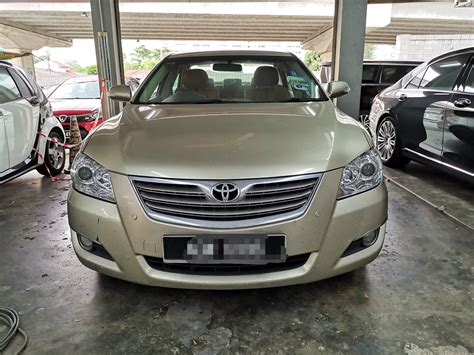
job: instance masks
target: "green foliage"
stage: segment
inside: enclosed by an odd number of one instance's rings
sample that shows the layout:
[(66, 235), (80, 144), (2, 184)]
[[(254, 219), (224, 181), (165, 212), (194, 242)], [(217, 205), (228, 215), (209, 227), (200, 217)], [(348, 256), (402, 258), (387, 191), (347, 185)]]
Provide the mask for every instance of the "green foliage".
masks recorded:
[(98, 73), (97, 69), (97, 65), (95, 64), (87, 66), (84, 69), (86, 74), (91, 75), (97, 75)]
[(313, 71), (317, 71), (320, 69), (321, 63), (322, 62), (320, 54), (313, 50), (309, 50), (305, 55), (304, 62), (308, 67), (309, 69)]
[[(162, 48), (148, 49), (143, 45), (139, 45), (141, 46), (136, 47), (133, 53), (132, 52), (129, 59), (124, 53), (124, 68), (127, 70), (133, 70), (146, 69), (150, 70), (163, 58), (172, 51), (166, 48)], [(97, 65), (93, 65), (82, 67), (75, 59), (70, 61), (66, 62), (70, 67), (72, 71), (89, 75), (94, 75), (98, 73), (97, 69)]]
[(77, 73), (80, 73), (90, 75), (97, 75), (98, 73), (97, 69), (97, 65), (95, 64), (83, 67), (77, 61), (73, 60), (65, 62), (69, 65), (71, 71), (73, 71)]
[(163, 58), (171, 51), (167, 48), (163, 48), (147, 49), (144, 45), (140, 45), (134, 49), (134, 52), (130, 56), (130, 61), (124, 58), (125, 63), (124, 64), (125, 69), (151, 69)]

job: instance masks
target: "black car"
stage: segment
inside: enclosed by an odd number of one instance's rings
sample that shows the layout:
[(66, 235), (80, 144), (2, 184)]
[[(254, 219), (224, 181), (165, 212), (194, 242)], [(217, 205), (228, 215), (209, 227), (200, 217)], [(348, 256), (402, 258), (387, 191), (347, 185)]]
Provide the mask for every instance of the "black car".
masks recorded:
[(385, 164), (394, 167), (400, 167), (406, 164), (412, 159), (427, 164), (433, 165), (454, 172), (474, 183), (474, 47), (446, 53), (425, 63), (377, 96), (374, 100), (370, 115), (370, 129), (377, 148)]
[[(384, 61), (366, 60), (363, 64), (362, 82), (359, 115), (359, 119), (366, 129), (369, 130), (369, 114), (373, 98), (383, 90), (396, 82), (423, 62), (419, 61)], [(322, 64), (320, 77), (322, 82), (325, 83), (331, 81), (331, 62), (326, 62)]]

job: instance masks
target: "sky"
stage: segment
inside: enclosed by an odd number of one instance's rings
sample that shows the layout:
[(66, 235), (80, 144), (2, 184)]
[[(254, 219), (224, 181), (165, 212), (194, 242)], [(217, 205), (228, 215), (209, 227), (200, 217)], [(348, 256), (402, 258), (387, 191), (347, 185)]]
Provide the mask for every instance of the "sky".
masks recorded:
[[(64, 48), (52, 48), (46, 47), (33, 53), (37, 56), (43, 56), (49, 52), (51, 60), (57, 61), (62, 63), (66, 63), (70, 61), (76, 61), (82, 66), (88, 66), (96, 63), (95, 49), (93, 39), (75, 39), (73, 43), (72, 47)], [(141, 40), (138, 42), (135, 40), (122, 40), (122, 50), (128, 58), (136, 47), (143, 45), (150, 49), (164, 47), (172, 48), (173, 44), (167, 41), (151, 40)], [(395, 52), (395, 47), (388, 45), (379, 45), (375, 47), (373, 59), (393, 59)], [(268, 44), (267, 50), (280, 50), (294, 52), (296, 43), (276, 43), (272, 44)], [(215, 49), (221, 49), (225, 42), (216, 42), (215, 48), (209, 48), (210, 50)], [(193, 43), (197, 41), (188, 41), (190, 49)], [(249, 42), (242, 42), (243, 46), (249, 44)], [(207, 45), (210, 42), (206, 41)], [(285, 48), (286, 44), (289, 47)], [(182, 44), (184, 41), (180, 41)]]

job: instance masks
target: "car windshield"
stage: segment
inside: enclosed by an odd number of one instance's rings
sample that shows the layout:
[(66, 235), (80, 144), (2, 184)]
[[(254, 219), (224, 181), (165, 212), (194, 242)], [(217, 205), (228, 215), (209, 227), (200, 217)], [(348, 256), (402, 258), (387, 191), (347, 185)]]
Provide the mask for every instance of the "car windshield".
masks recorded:
[(51, 94), (50, 98), (53, 99), (100, 99), (100, 90), (98, 81), (85, 81), (83, 82), (66, 82), (62, 84)]
[(292, 57), (244, 57), (240, 56), (230, 57), (219, 56), (214, 58), (201, 58), (169, 59), (161, 63), (148, 78), (140, 90), (134, 103), (148, 104), (153, 103), (173, 104), (194, 103), (230, 103), (318, 101), (327, 99), (319, 85), (309, 72), (299, 61)]

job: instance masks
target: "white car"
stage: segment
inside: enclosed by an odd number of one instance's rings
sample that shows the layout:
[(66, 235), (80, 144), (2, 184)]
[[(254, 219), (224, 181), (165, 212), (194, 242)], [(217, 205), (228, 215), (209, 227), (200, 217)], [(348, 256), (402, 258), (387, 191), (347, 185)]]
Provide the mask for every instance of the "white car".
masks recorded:
[(35, 81), (30, 78), (22, 69), (5, 62), (0, 61), (0, 184), (6, 182), (36, 168), (40, 174), (54, 176), (60, 174), (64, 167), (65, 159), (65, 149), (60, 143), (65, 141), (64, 131), (59, 121), (51, 113), (51, 106), (47, 98)]

